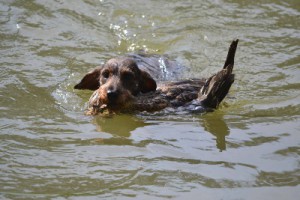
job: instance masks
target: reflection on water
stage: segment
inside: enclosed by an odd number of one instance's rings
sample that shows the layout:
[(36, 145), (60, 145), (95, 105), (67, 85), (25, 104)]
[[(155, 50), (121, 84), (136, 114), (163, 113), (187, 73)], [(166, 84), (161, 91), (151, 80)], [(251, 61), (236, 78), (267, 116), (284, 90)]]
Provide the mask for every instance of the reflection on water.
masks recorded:
[(226, 141), (225, 136), (228, 136), (230, 132), (230, 131), (224, 120), (222, 115), (213, 115), (210, 113), (207, 114), (203, 116), (203, 120), (201, 125), (204, 127), (205, 131), (206, 131), (212, 134), (216, 137), (216, 147), (221, 151), (226, 150)]
[[(166, 1), (108, 0), (94, 1), (90, 0), (58, 1), (34, 0), (0, 1), (0, 4), (0, 159), (0, 199), (84, 199), (88, 198), (119, 199), (161, 199), (165, 198), (188, 199), (236, 199), (297, 199), (300, 190), (299, 143), (300, 96), (299, 89), (299, 45), (300, 37), (299, 26), (300, 4), (295, 0), (277, 1), (273, 0), (265, 1), (183, 1), (175, 0), (170, 3)], [(103, 63), (112, 57), (143, 49), (151, 53), (165, 54), (188, 67), (181, 77), (207, 77), (218, 70), (227, 52), (228, 44), (237, 37), (241, 40), (236, 56), (235, 70), (236, 78), (229, 96), (218, 110), (201, 115), (144, 114), (130, 115), (117, 115), (111, 118), (84, 116), (85, 103), (92, 91), (74, 91), (73, 87), (87, 71)]]
[(96, 116), (93, 120), (93, 124), (97, 125), (96, 126), (96, 130), (100, 132), (104, 132), (112, 134), (110, 138), (98, 138), (94, 141), (96, 142), (108, 145), (132, 145), (132, 140), (128, 138), (130, 138), (131, 132), (140, 127), (143, 127), (147, 125), (145, 122), (133, 116), (119, 115), (115, 115), (110, 117), (106, 117)]
[(106, 117), (96, 116), (93, 120), (97, 128), (97, 131), (101, 132), (105, 132), (120, 136), (121, 137), (129, 137), (131, 132), (137, 128), (140, 127), (144, 127), (147, 123), (133, 116), (121, 115), (115, 115), (110, 117)]
[[(106, 117), (96, 116), (93, 120), (93, 122), (96, 126), (97, 131), (101, 132), (112, 133), (112, 138), (98, 139), (101, 143), (119, 145), (130, 144), (130, 139), (131, 133), (137, 129), (147, 126), (154, 125), (158, 123), (154, 121), (156, 117), (152, 116), (153, 122), (147, 122), (137, 117), (125, 115), (113, 115), (115, 116)], [(223, 118), (223, 114), (218, 113), (220, 112), (215, 112), (214, 114), (210, 113), (203, 114), (199, 123), (200, 126), (204, 127), (204, 131), (205, 131), (213, 135), (216, 139), (216, 148), (221, 151), (226, 150), (226, 141), (225, 136), (229, 136), (229, 129), (225, 122)], [(194, 121), (194, 124), (198, 124), (197, 121)], [(181, 120), (186, 121), (183, 117)], [(160, 116), (159, 120), (161, 121), (162, 119)], [(199, 132), (203, 128), (199, 128)], [(169, 119), (163, 119), (168, 120)]]

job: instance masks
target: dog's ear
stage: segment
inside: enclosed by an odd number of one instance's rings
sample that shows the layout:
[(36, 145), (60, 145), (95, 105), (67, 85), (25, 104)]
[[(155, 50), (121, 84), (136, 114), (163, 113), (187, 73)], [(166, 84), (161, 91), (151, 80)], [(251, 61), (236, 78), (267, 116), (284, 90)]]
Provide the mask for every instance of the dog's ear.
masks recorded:
[(74, 89), (84, 89), (95, 90), (99, 88), (100, 86), (100, 76), (102, 68), (101, 66), (87, 73), (78, 84), (74, 86)]
[(150, 92), (151, 91), (155, 91), (157, 86), (156, 82), (155, 81), (147, 72), (143, 71), (141, 71), (141, 75), (139, 84), (139, 88), (142, 93)]

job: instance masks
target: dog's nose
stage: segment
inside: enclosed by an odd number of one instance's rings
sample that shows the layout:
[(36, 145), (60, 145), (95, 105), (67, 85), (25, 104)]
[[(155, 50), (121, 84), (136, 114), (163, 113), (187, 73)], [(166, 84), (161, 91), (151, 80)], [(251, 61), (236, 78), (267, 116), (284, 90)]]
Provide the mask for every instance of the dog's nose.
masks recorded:
[(108, 90), (107, 93), (108, 100), (111, 101), (116, 100), (118, 96), (118, 92), (115, 90)]

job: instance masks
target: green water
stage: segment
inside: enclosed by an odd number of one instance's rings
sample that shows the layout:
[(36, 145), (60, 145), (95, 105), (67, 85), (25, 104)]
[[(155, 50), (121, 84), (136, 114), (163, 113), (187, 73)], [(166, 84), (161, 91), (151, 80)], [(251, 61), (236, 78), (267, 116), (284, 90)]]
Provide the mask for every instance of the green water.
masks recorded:
[[(11, 0), (0, 2), (0, 182), (0, 199), (197, 199), (297, 199), (300, 194), (300, 91), (300, 0), (279, 1), (272, 0), (260, 1), (215, 0), (211, 1), (185, 1), (91, 0), (57, 1), (35, 0)], [(90, 117), (83, 114), (91, 91), (76, 91), (72, 88), (86, 72), (112, 57), (144, 49), (151, 53), (165, 54), (188, 67), (182, 77), (206, 77), (218, 71), (223, 65), (229, 44), (235, 38), (240, 38), (235, 65), (236, 80), (229, 95), (219, 109), (212, 113), (196, 116), (139, 114), (135, 115), (120, 115), (112, 118)]]

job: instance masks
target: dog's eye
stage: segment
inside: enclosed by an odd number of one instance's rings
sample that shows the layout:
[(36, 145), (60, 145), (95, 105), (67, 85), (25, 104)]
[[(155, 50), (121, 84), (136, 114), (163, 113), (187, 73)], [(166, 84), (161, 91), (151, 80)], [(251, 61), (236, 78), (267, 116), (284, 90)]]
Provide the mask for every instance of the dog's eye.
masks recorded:
[(109, 76), (109, 72), (108, 71), (104, 71), (103, 70), (102, 75), (104, 78), (108, 78)]

